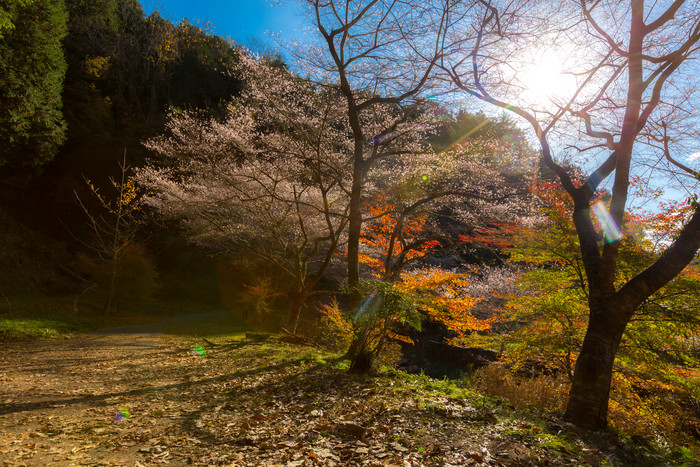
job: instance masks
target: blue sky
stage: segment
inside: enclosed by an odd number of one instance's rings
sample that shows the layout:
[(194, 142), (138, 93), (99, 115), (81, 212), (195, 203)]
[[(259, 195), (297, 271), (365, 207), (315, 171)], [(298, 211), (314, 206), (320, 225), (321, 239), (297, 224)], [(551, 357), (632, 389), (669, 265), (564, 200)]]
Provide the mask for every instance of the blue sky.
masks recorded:
[(292, 5), (296, 2), (290, 2), (286, 5), (274, 5), (271, 0), (140, 0), (147, 16), (156, 10), (165, 18), (177, 23), (183, 18), (187, 18), (193, 23), (201, 26), (210, 21), (212, 28), (211, 32), (217, 35), (231, 38), (237, 42), (246, 45), (251, 37), (254, 37), (273, 47), (274, 43), (269, 37), (269, 33), (279, 34), (282, 39), (292, 40), (295, 36), (295, 32), (303, 26), (304, 21), (298, 8)]

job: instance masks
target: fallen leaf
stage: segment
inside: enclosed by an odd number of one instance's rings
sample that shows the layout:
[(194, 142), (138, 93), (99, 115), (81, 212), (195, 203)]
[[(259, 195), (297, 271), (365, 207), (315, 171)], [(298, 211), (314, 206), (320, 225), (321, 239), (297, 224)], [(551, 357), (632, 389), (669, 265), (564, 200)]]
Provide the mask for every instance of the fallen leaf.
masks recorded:
[(404, 452), (408, 451), (408, 449), (397, 442), (394, 442), (389, 445), (391, 448), (400, 452)]
[(364, 427), (355, 423), (347, 422), (349, 423), (344, 423), (341, 427), (343, 432), (358, 439), (363, 439), (368, 429)]

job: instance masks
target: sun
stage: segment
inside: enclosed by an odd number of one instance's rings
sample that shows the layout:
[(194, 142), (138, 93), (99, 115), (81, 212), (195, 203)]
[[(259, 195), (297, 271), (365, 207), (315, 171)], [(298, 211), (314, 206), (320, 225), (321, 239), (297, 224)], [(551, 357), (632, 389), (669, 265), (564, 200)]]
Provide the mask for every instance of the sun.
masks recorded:
[(522, 64), (518, 72), (515, 76), (516, 84), (523, 89), (521, 96), (524, 101), (543, 105), (547, 105), (562, 102), (573, 96), (576, 89), (576, 80), (574, 75), (565, 72), (565, 60), (556, 53), (540, 53), (537, 57)]

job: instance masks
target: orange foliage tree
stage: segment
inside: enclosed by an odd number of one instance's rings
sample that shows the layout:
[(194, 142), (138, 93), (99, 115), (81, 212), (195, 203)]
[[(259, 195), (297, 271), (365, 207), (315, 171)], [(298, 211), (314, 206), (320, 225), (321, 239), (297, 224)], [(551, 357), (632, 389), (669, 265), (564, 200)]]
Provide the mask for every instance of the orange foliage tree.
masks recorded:
[(424, 257), (432, 251), (441, 247), (440, 241), (433, 239), (427, 239), (421, 236), (428, 218), (427, 213), (423, 212), (411, 217), (409, 211), (405, 210), (399, 211), (396, 205), (381, 199), (377, 205), (368, 205), (367, 209), (373, 220), (366, 223), (360, 238), (360, 244), (365, 247), (365, 252), (360, 252), (360, 263), (369, 267), (373, 276), (379, 279), (390, 281), (394, 281), (399, 278), (401, 272), (406, 264), (414, 260)]
[(367, 207), (374, 220), (366, 223), (361, 240), (364, 252), (360, 255), (360, 262), (368, 267), (374, 279), (363, 283), (362, 291), (369, 296), (354, 317), (354, 338), (350, 353), (354, 357), (369, 354), (375, 356), (381, 351), (388, 338), (408, 343), (413, 341), (405, 334), (406, 328), (420, 329), (421, 323), (425, 319), (443, 324), (458, 335), (470, 331), (485, 331), (490, 329), (491, 319), (479, 319), (469, 312), (479, 300), (467, 294), (464, 289), (469, 283), (469, 277), (474, 271), (458, 272), (436, 268), (419, 268), (404, 270), (408, 263), (422, 258), (441, 246), (438, 240), (424, 237), (424, 228), (428, 218), (428, 213), (413, 213), (407, 210), (398, 210), (394, 204), (382, 200), (376, 205)]

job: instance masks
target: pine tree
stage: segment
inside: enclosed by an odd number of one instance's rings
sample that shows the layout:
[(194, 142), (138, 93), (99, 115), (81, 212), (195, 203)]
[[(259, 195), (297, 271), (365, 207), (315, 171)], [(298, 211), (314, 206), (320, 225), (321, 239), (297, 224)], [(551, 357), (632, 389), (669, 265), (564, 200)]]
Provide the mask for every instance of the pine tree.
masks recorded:
[(65, 124), (63, 120), (61, 95), (66, 67), (61, 42), (66, 32), (66, 17), (63, 0), (8, 1), (0, 1), (0, 93), (0, 169), (15, 175), (35, 171), (53, 158), (64, 140)]

